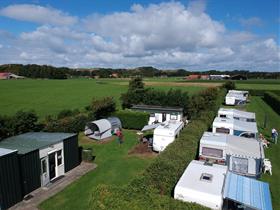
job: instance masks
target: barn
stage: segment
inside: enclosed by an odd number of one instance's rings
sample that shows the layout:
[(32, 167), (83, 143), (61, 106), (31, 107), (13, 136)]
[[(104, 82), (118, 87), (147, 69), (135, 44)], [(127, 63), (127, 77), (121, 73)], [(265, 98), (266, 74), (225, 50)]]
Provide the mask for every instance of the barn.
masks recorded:
[[(22, 198), (38, 188), (46, 186), (65, 174), (65, 173), (79, 165), (79, 158), (78, 139), (77, 134), (67, 133), (59, 133), (37, 132), (30, 132), (5, 139), (0, 142), (0, 148), (18, 152), (13, 156), (17, 156), (18, 161), (15, 161), (10, 164), (1, 164), (2, 170), (7, 170), (11, 167), (19, 171), (19, 182), (21, 187), (19, 191)], [(4, 185), (0, 184), (0, 192), (8, 192), (12, 186), (3, 189)], [(9, 204), (14, 204), (19, 200), (15, 199)]]

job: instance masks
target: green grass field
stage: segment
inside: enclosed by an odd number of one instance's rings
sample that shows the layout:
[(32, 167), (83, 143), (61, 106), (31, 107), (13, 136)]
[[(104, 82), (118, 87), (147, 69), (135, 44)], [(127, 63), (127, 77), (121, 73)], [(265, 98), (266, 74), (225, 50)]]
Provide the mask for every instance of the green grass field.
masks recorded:
[[(280, 131), (280, 116), (267, 104), (263, 101), (261, 97), (251, 97), (251, 102), (247, 106), (247, 110), (250, 111), (255, 112), (257, 120), (259, 131), (260, 133), (264, 134), (267, 140), (271, 140), (271, 130), (273, 127)], [(267, 174), (262, 175), (262, 180), (268, 182), (269, 182), (272, 195), (273, 207), (275, 209), (280, 209), (280, 202), (279, 198), (280, 194), (280, 152), (280, 142), (276, 145), (271, 143), (271, 148), (265, 149), (265, 153), (266, 157), (270, 159), (272, 163), (272, 169), (273, 175), (271, 176)], [(264, 124), (265, 114), (267, 117), (267, 124), (265, 129)]]
[(136, 145), (138, 140), (135, 131), (124, 131), (124, 143), (120, 148), (115, 140), (104, 144), (98, 144), (91, 140), (81, 140), (83, 135), (80, 135), (80, 143), (85, 148), (93, 148), (93, 152), (96, 157), (95, 162), (98, 166), (95, 170), (90, 172), (66, 188), (61, 192), (41, 204), (39, 209), (80, 209), (78, 210), (88, 209), (89, 200), (91, 196), (91, 191), (99, 184), (105, 184), (121, 186), (130, 182), (131, 180), (145, 169), (153, 159), (153, 157), (143, 157), (129, 156), (128, 151)]
[[(128, 81), (109, 79), (101, 79), (97, 80), (83, 79), (55, 80), (43, 80), (39, 79), (37, 80), (18, 80), (0, 81), (0, 109), (2, 115), (11, 115), (20, 110), (35, 110), (41, 119), (47, 115), (53, 115), (64, 109), (74, 109), (76, 108), (82, 110), (85, 106), (89, 105), (93, 97), (101, 98), (107, 96), (114, 96), (118, 106), (120, 106), (119, 96), (126, 91), (128, 86)], [(171, 88), (176, 88), (187, 91), (192, 94), (205, 88), (203, 87), (190, 86), (182, 87), (183, 86), (175, 87), (163, 83), (153, 87), (162, 90), (167, 90)]]

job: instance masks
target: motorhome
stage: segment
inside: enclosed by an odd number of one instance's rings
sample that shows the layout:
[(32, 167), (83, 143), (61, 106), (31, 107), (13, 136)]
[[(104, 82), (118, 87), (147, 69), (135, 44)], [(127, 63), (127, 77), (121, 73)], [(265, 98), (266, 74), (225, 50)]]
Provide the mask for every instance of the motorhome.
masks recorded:
[(184, 123), (181, 121), (164, 121), (166, 122), (162, 123), (154, 129), (153, 138), (153, 150), (157, 152), (161, 152), (171, 143), (172, 143), (179, 134), (181, 130), (184, 126)]

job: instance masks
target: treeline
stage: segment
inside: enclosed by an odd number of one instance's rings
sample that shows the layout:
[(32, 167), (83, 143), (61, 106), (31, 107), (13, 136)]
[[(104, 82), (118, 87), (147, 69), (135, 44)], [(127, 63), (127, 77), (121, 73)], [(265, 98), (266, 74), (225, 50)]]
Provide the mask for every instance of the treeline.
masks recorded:
[(18, 75), (27, 77), (32, 78), (38, 78), (61, 79), (65, 79), (69, 77), (86, 77), (95, 78), (93, 77), (108, 78), (116, 77), (125, 78), (138, 76), (147, 77), (183, 77), (187, 76), (191, 74), (210, 75), (228, 74), (229, 75), (241, 75), (245, 76), (250, 79), (280, 79), (280, 72), (251, 72), (247, 70), (220, 71), (216, 70), (202, 71), (198, 72), (188, 71), (184, 69), (161, 70), (150, 66), (147, 66), (130, 69), (122, 68), (123, 69), (103, 68), (84, 68), (76, 69), (64, 67), (55, 67), (47, 65), (43, 65), (31, 64), (27, 65), (17, 64), (7, 64), (3, 65), (0, 65), (0, 72), (10, 72)]
[(28, 65), (16, 64), (10, 64), (8, 65), (1, 65), (0, 68), (0, 72), (9, 72), (17, 75), (26, 77), (31, 78), (38, 78), (57, 79), (67, 79), (67, 75), (68, 75), (73, 71), (68, 68), (64, 67), (59, 68), (55, 67), (46, 65), (40, 65), (32, 64)]

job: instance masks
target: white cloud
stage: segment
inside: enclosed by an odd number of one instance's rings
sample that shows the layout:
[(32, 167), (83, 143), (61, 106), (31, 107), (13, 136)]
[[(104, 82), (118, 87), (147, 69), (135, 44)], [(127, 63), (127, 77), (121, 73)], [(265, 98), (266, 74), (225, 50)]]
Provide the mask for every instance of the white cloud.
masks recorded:
[(23, 21), (27, 21), (42, 24), (61, 25), (71, 25), (76, 23), (77, 22), (77, 18), (69, 15), (59, 10), (52, 8), (45, 7), (31, 4), (14, 4), (16, 5), (11, 5), (1, 9), (0, 11), (0, 15), (14, 19)]
[(40, 25), (35, 31), (21, 33), (18, 37), (0, 30), (0, 42), (3, 46), (0, 50), (0, 63), (33, 63), (75, 67), (113, 67), (118, 68), (150, 65), (160, 68), (184, 68), (192, 70), (221, 69), (279, 70), (280, 52), (279, 46), (272, 37), (264, 37), (245, 31), (229, 31), (223, 23), (213, 20), (205, 11), (205, 1), (194, 1), (187, 7), (177, 2), (157, 4), (152, 4), (146, 7), (136, 4), (127, 12), (120, 12), (104, 15), (93, 14), (80, 21), (78, 25)]
[(258, 17), (251, 17), (249, 18), (240, 18), (240, 20), (239, 20), (241, 24), (242, 25), (246, 27), (251, 27), (256, 26), (258, 27), (263, 26), (264, 22)]

